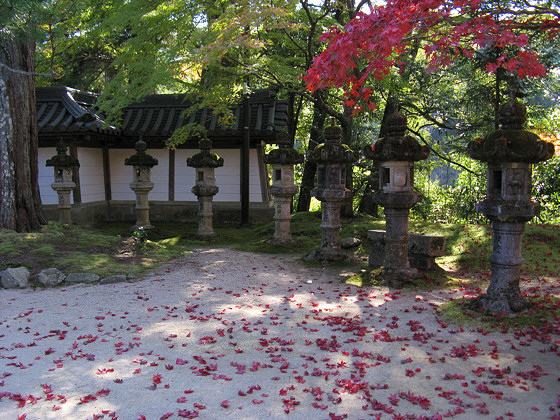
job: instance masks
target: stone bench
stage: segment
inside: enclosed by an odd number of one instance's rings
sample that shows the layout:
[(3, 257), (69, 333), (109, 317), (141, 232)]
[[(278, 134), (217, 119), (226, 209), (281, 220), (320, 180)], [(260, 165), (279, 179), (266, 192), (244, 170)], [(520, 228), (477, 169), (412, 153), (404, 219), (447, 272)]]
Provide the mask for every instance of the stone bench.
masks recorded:
[[(409, 233), (408, 256), (410, 266), (422, 270), (429, 270), (438, 266), (435, 262), (435, 258), (444, 255), (445, 247), (445, 237), (438, 235), (426, 235), (415, 233)], [(385, 245), (385, 230), (368, 230), (368, 239), (371, 246), (371, 250), (369, 256), (369, 267), (380, 267), (384, 265)]]

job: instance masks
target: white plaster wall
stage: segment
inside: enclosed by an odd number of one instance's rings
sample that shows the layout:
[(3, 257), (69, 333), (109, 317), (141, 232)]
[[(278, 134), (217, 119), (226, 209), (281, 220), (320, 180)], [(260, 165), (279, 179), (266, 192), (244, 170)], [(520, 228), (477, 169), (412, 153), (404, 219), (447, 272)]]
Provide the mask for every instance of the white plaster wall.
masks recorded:
[[(52, 189), (51, 185), (54, 181), (54, 171), (53, 167), (46, 167), (46, 160), (57, 154), (55, 147), (38, 148), (38, 178), (41, 200), (42, 204), (58, 204), (58, 200), (57, 193)], [(73, 202), (73, 198), (71, 193), (71, 202)]]
[[(102, 155), (102, 149), (84, 148), (78, 147), (78, 158), (80, 162), (80, 173), (81, 195), (83, 203), (105, 200)], [(216, 182), (220, 190), (214, 198), (215, 201), (240, 201), (240, 151), (233, 149), (216, 149), (212, 151), (224, 158), (224, 166), (215, 170)], [(124, 166), (124, 160), (133, 154), (132, 149), (109, 149), (112, 200), (135, 200), (135, 196), (129, 185), (132, 180), (132, 166)], [(190, 190), (195, 183), (195, 169), (187, 166), (186, 159), (199, 151), (179, 149), (175, 151), (175, 201), (196, 201), (196, 197)], [(161, 149), (150, 149), (146, 152), (158, 159), (159, 164), (152, 168), (151, 177), (154, 187), (149, 196), (149, 200), (160, 201), (168, 201), (168, 151)], [(39, 184), (42, 202), (46, 204), (58, 204), (57, 193), (50, 187), (54, 179), (53, 168), (45, 166), (45, 161), (55, 155), (56, 151), (54, 147), (39, 148)], [(262, 202), (261, 188), (256, 150), (250, 149), (250, 202)]]
[[(133, 167), (124, 165), (124, 160), (137, 152), (131, 149), (110, 149), (109, 154), (111, 182), (111, 196), (112, 200), (135, 200), (135, 194), (130, 188), (130, 184), (133, 179)], [(168, 201), (168, 151), (161, 149), (148, 149), (146, 153), (158, 159), (158, 164), (151, 169), (151, 180), (154, 184), (154, 188), (149, 193), (149, 200), (157, 200)]]
[(81, 197), (82, 203), (85, 203), (105, 200), (103, 166), (102, 149), (78, 147), (77, 150), (78, 159), (80, 163), (79, 173), (80, 179)]
[(135, 200), (135, 194), (130, 188), (129, 184), (133, 181), (133, 170), (132, 166), (124, 166), (124, 160), (136, 152), (131, 149), (110, 149), (109, 152), (110, 174), (111, 184), (111, 200)]
[(175, 152), (175, 201), (197, 201), (197, 197), (191, 192), (191, 188), (195, 185), (195, 169), (186, 165), (186, 159), (197, 152), (194, 150), (177, 149)]
[[(216, 184), (219, 188), (218, 194), (214, 197), (214, 201), (221, 201), (240, 202), (240, 151), (235, 149), (212, 149), (213, 152), (224, 158), (224, 166), (215, 169)], [(199, 151), (197, 150), (191, 150), (177, 149), (175, 155), (175, 201), (196, 201), (196, 196), (191, 192), (191, 188), (195, 185), (195, 169), (186, 165), (186, 159)], [(262, 198), (258, 165), (257, 154), (256, 150), (251, 149), (249, 158), (250, 160), (250, 202), (262, 202)]]
[(158, 165), (151, 168), (151, 180), (154, 184), (154, 188), (149, 192), (149, 200), (158, 201), (168, 201), (169, 179), (169, 151), (166, 149), (148, 149), (146, 153), (158, 159)]

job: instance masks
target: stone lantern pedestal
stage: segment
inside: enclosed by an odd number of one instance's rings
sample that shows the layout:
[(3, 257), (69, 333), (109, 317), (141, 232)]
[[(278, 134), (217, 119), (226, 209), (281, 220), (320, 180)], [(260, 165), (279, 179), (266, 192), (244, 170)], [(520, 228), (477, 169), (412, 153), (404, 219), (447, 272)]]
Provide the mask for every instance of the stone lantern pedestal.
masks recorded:
[(159, 163), (157, 159), (145, 153), (148, 145), (142, 140), (138, 140), (135, 145), (135, 149), (137, 153), (125, 159), (125, 165), (129, 166), (133, 166), (133, 182), (131, 182), (130, 187), (135, 193), (136, 197), (135, 212), (136, 210), (136, 224), (131, 228), (132, 232), (140, 228), (147, 229), (153, 228), (149, 220), (149, 204), (148, 195), (155, 185), (150, 180), (151, 172), (151, 168)]
[(384, 212), (386, 220), (385, 245), (385, 251), (382, 277), (390, 286), (399, 287), (405, 282), (420, 276), (420, 272), (416, 268), (411, 268), (408, 258), (409, 239), (408, 224), (409, 212), (413, 205), (421, 201), (422, 196), (414, 190), (413, 162), (427, 158), (429, 150), (426, 146), (422, 146), (413, 138), (405, 135), (407, 128), (407, 119), (401, 114), (396, 112), (387, 118), (388, 135), (378, 140), (373, 147), (364, 149), (365, 156), (379, 163), (379, 191), (373, 194), (373, 201), (384, 207)]
[(215, 154), (210, 152), (212, 144), (210, 140), (204, 139), (199, 141), (200, 152), (187, 159), (187, 166), (196, 168), (196, 185), (192, 187), (191, 191), (196, 195), (199, 203), (198, 212), (199, 225), (197, 234), (202, 237), (213, 237), (217, 234), (213, 231), (212, 220), (213, 215), (212, 206), (213, 196), (217, 194), (219, 189), (215, 184), (214, 168), (223, 166), (224, 159)]
[(58, 198), (59, 222), (70, 224), (71, 222), (71, 214), (70, 193), (77, 186), (72, 180), (72, 169), (75, 167), (79, 167), (79, 163), (77, 159), (71, 156), (66, 154), (67, 146), (62, 140), (56, 145), (57, 154), (46, 161), (46, 166), (54, 166), (54, 182), (50, 186), (57, 192)]
[(499, 113), (499, 122), (503, 128), (469, 143), (468, 148), (471, 158), (488, 163), (487, 178), (487, 198), (477, 205), (477, 211), (483, 214), (490, 220), (493, 234), (493, 253), (490, 258), (491, 270), (491, 281), (485, 295), (479, 297), (479, 303), (487, 310), (498, 312), (519, 312), (529, 308), (529, 302), (522, 298), (519, 285), (520, 281), (520, 268), (524, 261), (522, 257), (522, 236), (525, 223), (539, 213), (541, 207), (531, 199), (531, 179), (532, 169), (531, 164), (549, 159), (554, 155), (554, 145), (541, 140), (537, 135), (523, 129), (526, 118), (526, 109), (524, 105), (514, 100), (501, 107)]
[(354, 152), (346, 145), (341, 143), (341, 131), (340, 127), (332, 125), (325, 129), (325, 143), (318, 146), (308, 154), (308, 159), (317, 163), (317, 186), (311, 193), (321, 202), (322, 212), (321, 234), (322, 240), (320, 248), (305, 258), (309, 260), (330, 261), (340, 261), (349, 258), (340, 248), (340, 213), (341, 203), (351, 195), (351, 191), (345, 188), (346, 174), (346, 166), (356, 160)]
[(293, 196), (297, 193), (298, 187), (294, 185), (294, 164), (303, 163), (303, 155), (299, 153), (290, 146), (289, 138), (287, 134), (279, 138), (278, 142), (279, 148), (271, 151), (264, 157), (264, 162), (271, 165), (273, 182), (270, 191), (274, 198), (275, 212), (274, 218), (275, 222), (275, 231), (273, 239), (268, 242), (275, 243), (289, 244), (293, 242), (290, 231), (291, 223), (291, 208)]

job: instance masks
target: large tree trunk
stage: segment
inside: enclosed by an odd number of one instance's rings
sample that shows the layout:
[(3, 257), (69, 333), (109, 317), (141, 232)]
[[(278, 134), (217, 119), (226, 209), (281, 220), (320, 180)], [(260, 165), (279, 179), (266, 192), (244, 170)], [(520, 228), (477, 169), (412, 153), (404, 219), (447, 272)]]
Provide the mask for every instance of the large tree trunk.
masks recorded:
[[(350, 196), (343, 201), (341, 207), (341, 216), (344, 217), (349, 218), (353, 217), (353, 202), (354, 196), (353, 173), (353, 169), (354, 163), (349, 163), (346, 168), (346, 176), (345, 187), (352, 192)], [(353, 124), (352, 109), (345, 106), (342, 118), (340, 121), (342, 132), (342, 143), (352, 147), (352, 138)]]
[[(311, 200), (311, 190), (314, 188), (317, 169), (317, 164), (306, 159), (305, 162), (303, 171), (299, 197), (296, 210), (298, 212), (305, 212), (309, 211)], [(312, 124), (310, 131), (310, 137), (308, 147), (309, 151), (313, 150), (317, 145), (323, 143), (322, 133), (326, 115), (315, 103)]]
[(46, 222), (42, 212), (38, 183), (38, 137), (36, 117), (36, 104), (34, 79), (32, 75), (35, 69), (34, 53), (35, 45), (32, 41), (20, 42), (10, 37), (0, 35), (0, 61), (6, 65), (0, 69), (0, 218), (0, 228), (7, 228), (22, 232), (37, 230)]

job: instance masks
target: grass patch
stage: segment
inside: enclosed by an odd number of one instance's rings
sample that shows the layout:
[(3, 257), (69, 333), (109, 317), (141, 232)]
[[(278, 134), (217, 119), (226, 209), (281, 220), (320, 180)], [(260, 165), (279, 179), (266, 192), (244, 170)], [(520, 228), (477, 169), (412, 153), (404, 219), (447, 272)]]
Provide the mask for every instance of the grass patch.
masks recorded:
[(442, 305), (437, 310), (437, 312), (445, 322), (470, 327), (479, 328), (483, 328), (487, 330), (495, 331), (514, 328), (520, 330), (532, 327), (539, 328), (558, 320), (560, 316), (560, 298), (552, 297), (531, 297), (527, 298), (534, 306), (529, 310), (518, 314), (498, 313), (493, 313), (478, 307), (476, 303), (476, 299), (457, 299)]
[(52, 257), (56, 251), (54, 244), (45, 244), (31, 250), (30, 253), (38, 256), (47, 258), (48, 257)]
[[(88, 271), (103, 275), (132, 273), (140, 275), (162, 263), (181, 256), (194, 248), (207, 247), (219, 247), (251, 252), (292, 255), (302, 257), (319, 248), (321, 241), (321, 211), (293, 214), (291, 231), (295, 243), (288, 245), (267, 243), (274, 235), (274, 222), (242, 228), (231, 224), (214, 223), (217, 238), (200, 238), (196, 235), (198, 223), (158, 223), (147, 234), (147, 239), (141, 247), (135, 245), (129, 223), (106, 223), (91, 229), (73, 225), (50, 223), (39, 232), (29, 233), (18, 233), (0, 229), (0, 269), (25, 265), (34, 271), (53, 266), (59, 267), (65, 272), (79, 272)], [(446, 239), (446, 255), (438, 259), (439, 264), (446, 264), (447, 270), (433, 270), (426, 273), (426, 280), (414, 282), (409, 287), (417, 289), (428, 288), (459, 287), (466, 284), (484, 287), (489, 280), (490, 267), (488, 259), (492, 252), (492, 233), (489, 225), (470, 225), (417, 222), (410, 222), (409, 231), (418, 233), (443, 235)], [(560, 226), (534, 224), (526, 227), (523, 251), (526, 262), (523, 267), (522, 276), (556, 278), (560, 268)], [(356, 257), (348, 263), (329, 264), (354, 273), (345, 280), (349, 283), (364, 287), (378, 285), (375, 279), (375, 270), (370, 270), (366, 262), (370, 249), (367, 233), (370, 229), (385, 229), (385, 222), (366, 215), (358, 215), (350, 219), (342, 219), (341, 238), (354, 237), (362, 241), (360, 246), (347, 252)], [(313, 266), (319, 263), (305, 263)]]

